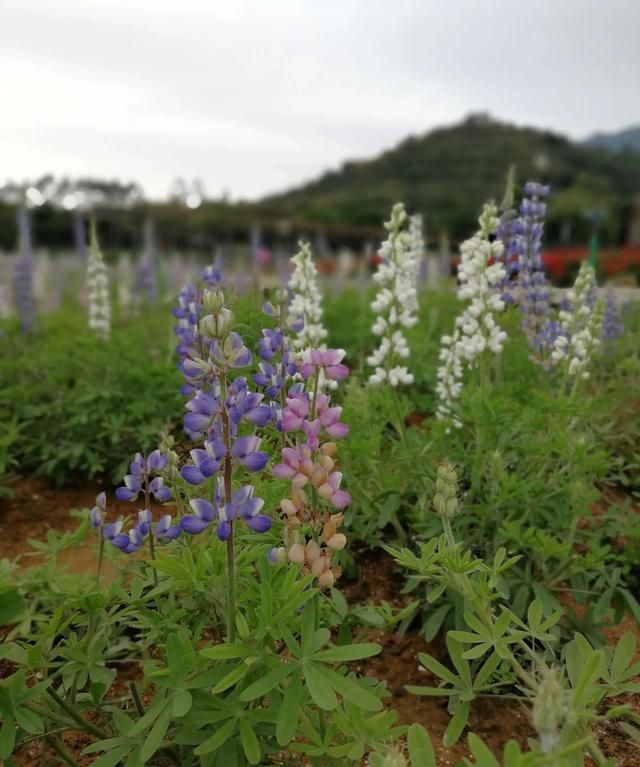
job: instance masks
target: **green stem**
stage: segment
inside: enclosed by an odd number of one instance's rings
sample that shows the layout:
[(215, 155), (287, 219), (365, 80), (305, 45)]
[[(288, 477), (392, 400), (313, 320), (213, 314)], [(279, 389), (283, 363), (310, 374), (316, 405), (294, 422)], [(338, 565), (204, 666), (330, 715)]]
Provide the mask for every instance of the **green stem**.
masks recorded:
[(44, 739), (53, 749), (62, 760), (71, 767), (79, 767), (79, 763), (75, 760), (70, 752), (66, 748), (61, 740), (57, 737), (49, 735)]
[(131, 681), (129, 685), (130, 692), (136, 709), (138, 713), (141, 717), (145, 715), (145, 711), (144, 706), (135, 682)]
[(389, 386), (396, 413), (397, 421), (397, 430), (403, 443), (406, 443), (406, 430), (404, 420), (400, 406), (400, 402), (397, 393), (397, 387), (391, 386), (389, 383)]
[[(149, 537), (149, 541), (150, 557), (153, 562), (155, 562), (155, 549), (152, 525), (150, 522)], [(145, 479), (144, 495), (145, 497), (145, 510), (150, 511), (150, 496), (148, 479), (148, 475)], [(157, 571), (155, 567), (152, 567), (154, 583), (156, 587), (159, 585), (159, 581)]]
[(320, 367), (318, 367), (315, 372), (313, 390), (311, 409), (310, 418), (311, 421), (315, 420), (316, 414), (316, 408), (318, 391), (319, 387)]
[[(227, 588), (228, 592), (227, 605), (228, 609), (227, 624), (227, 640), (232, 644), (235, 640), (236, 590), (234, 527), (233, 519), (230, 523), (231, 530), (226, 542), (227, 562)], [(226, 407), (227, 389), (226, 374), (222, 373), (220, 377), (221, 400), (222, 404), (221, 412), (223, 427), (223, 438), (226, 449), (224, 464), (224, 480), (225, 502), (231, 504), (232, 492), (232, 465), (231, 442), (229, 418)]]
[(47, 692), (64, 712), (83, 729), (101, 739), (104, 739), (109, 737), (108, 733), (100, 728), (99, 728), (82, 718), (82, 716), (64, 701), (57, 693), (54, 689), (50, 687)]
[(98, 528), (100, 538), (98, 560), (97, 566), (96, 583), (96, 588), (98, 589), (100, 585), (103, 561), (104, 551), (104, 537), (102, 527)]

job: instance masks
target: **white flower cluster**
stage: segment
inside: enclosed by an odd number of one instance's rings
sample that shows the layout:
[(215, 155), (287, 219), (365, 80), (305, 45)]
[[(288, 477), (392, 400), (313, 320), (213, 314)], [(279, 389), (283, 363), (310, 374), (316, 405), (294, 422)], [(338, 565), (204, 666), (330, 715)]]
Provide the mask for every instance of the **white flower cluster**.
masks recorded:
[(504, 245), (497, 239), (490, 243), (489, 236), (494, 234), (499, 223), (497, 207), (492, 203), (485, 205), (479, 220), (480, 228), (475, 235), (461, 245), (461, 259), (458, 269), (458, 298), (470, 302), (456, 319), (453, 335), (442, 336), (440, 356), (441, 365), (438, 370), (436, 391), (440, 400), (436, 416), (440, 419), (453, 419), (453, 424), (460, 427), (460, 423), (453, 415), (452, 403), (460, 396), (464, 366), (472, 367), (479, 356), (487, 349), (496, 354), (500, 354), (507, 335), (496, 322), (494, 314), (505, 310), (501, 287), (506, 275), (504, 266), (500, 259)]
[(412, 220), (408, 231), (406, 225), (409, 220), (402, 203), (397, 203), (392, 210), (390, 220), (384, 224), (390, 236), (382, 243), (379, 253), (381, 260), (374, 279), (380, 287), (375, 299), (371, 305), (377, 316), (372, 328), (373, 333), (380, 337), (379, 347), (367, 359), (368, 364), (375, 369), (368, 379), (371, 384), (379, 384), (387, 380), (392, 387), (413, 382), (413, 376), (404, 365), (395, 364), (409, 357), (410, 353), (402, 328), (409, 328), (416, 325), (418, 308), (417, 281), (423, 249), (421, 219)]
[(300, 250), (291, 260), (295, 267), (287, 285), (292, 293), (292, 298), (289, 309), (289, 316), (292, 321), (303, 320), (304, 325), (291, 342), (294, 350), (301, 351), (312, 348), (319, 348), (326, 337), (327, 332), (322, 322), (322, 295), (317, 283), (317, 273), (309, 244), (301, 241), (299, 245)]
[(108, 278), (106, 267), (98, 244), (95, 223), (91, 223), (90, 246), (87, 269), (88, 303), (88, 319), (89, 327), (105, 340), (109, 337), (111, 328), (111, 313)]
[(593, 302), (596, 289), (596, 277), (594, 268), (587, 263), (583, 262), (573, 287), (567, 291), (566, 298), (569, 307), (561, 310), (558, 317), (560, 328), (554, 342), (551, 358), (552, 363), (556, 365), (564, 362), (567, 376), (589, 379), (588, 367), (596, 349), (601, 343), (600, 339), (604, 310), (604, 299), (600, 298)]

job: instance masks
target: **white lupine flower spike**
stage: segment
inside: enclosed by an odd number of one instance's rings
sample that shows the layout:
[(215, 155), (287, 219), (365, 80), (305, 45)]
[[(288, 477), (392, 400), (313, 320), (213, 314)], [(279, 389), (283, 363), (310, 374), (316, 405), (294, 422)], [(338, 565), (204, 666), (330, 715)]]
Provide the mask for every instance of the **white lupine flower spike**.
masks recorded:
[(501, 353), (507, 335), (496, 322), (494, 315), (503, 311), (505, 307), (501, 286), (507, 273), (500, 259), (503, 247), (499, 240), (489, 241), (499, 225), (497, 207), (491, 202), (485, 206), (479, 220), (480, 228), (476, 234), (461, 245), (461, 259), (458, 269), (458, 298), (470, 302), (456, 320), (453, 334), (442, 336), (440, 356), (441, 365), (438, 370), (436, 391), (439, 398), (437, 417), (442, 420), (451, 420), (456, 427), (462, 426), (454, 411), (454, 403), (459, 397), (463, 382), (464, 366), (472, 368), (486, 349), (497, 355)]
[[(291, 298), (288, 315), (290, 327), (301, 326), (291, 341), (292, 350), (297, 359), (303, 362), (310, 362), (310, 349), (326, 350), (325, 340), (328, 335), (322, 319), (322, 294), (318, 285), (317, 272), (309, 243), (300, 241), (299, 252), (290, 259), (294, 266), (294, 270), (288, 282)], [(319, 382), (320, 391), (326, 388), (334, 389), (337, 387), (337, 382), (326, 379), (321, 370)]]
[(601, 343), (600, 339), (604, 312), (604, 298), (599, 298), (593, 303), (593, 297), (597, 289), (595, 270), (588, 262), (583, 262), (573, 287), (567, 291), (566, 298), (568, 306), (559, 312), (559, 331), (555, 339), (551, 359), (555, 365), (564, 364), (563, 389), (567, 379), (589, 379), (589, 366), (594, 355)]
[(88, 306), (88, 319), (89, 327), (105, 340), (109, 339), (111, 328), (111, 313), (108, 278), (106, 267), (98, 243), (95, 222), (92, 220), (90, 230), (90, 247), (87, 268)]
[(390, 220), (384, 224), (390, 236), (382, 243), (379, 253), (381, 260), (374, 278), (380, 289), (371, 305), (377, 316), (372, 328), (373, 333), (381, 338), (377, 349), (367, 359), (367, 364), (375, 369), (369, 377), (369, 383), (376, 385), (387, 381), (393, 387), (403, 384), (411, 384), (414, 380), (406, 365), (398, 364), (410, 356), (410, 351), (402, 329), (414, 327), (418, 318), (417, 282), (424, 246), (422, 236), (422, 226), (420, 216), (409, 220), (402, 203), (398, 203), (393, 207)]
[(317, 271), (312, 256), (310, 245), (304, 242), (299, 242), (300, 251), (290, 260), (294, 265), (294, 270), (289, 280), (288, 287), (292, 294), (289, 310), (289, 316), (295, 320), (300, 319), (305, 323), (292, 341), (293, 348), (299, 351), (320, 347), (327, 336), (327, 332), (322, 321), (322, 295), (317, 283)]

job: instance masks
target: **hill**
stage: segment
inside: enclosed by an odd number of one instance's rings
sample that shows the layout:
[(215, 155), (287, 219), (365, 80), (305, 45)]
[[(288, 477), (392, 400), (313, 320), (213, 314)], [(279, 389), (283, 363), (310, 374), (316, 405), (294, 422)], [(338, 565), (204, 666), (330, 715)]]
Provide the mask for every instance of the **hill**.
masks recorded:
[(621, 151), (640, 152), (640, 124), (615, 133), (597, 133), (592, 136), (583, 142), (584, 146), (599, 148), (616, 152)]
[(471, 116), (459, 124), (410, 137), (378, 157), (369, 160), (346, 162), (339, 170), (326, 172), (318, 179), (300, 187), (262, 200), (257, 208), (264, 216), (277, 215), (320, 224), (345, 224), (374, 226), (387, 218), (391, 204), (402, 199), (411, 211), (423, 213), (431, 235), (444, 231), (455, 237), (467, 236), (488, 196), (501, 200), (508, 167), (514, 163), (519, 184), (532, 177), (551, 184), (553, 192), (550, 204), (550, 236), (560, 240), (561, 231), (570, 232), (573, 240), (587, 236), (589, 226), (584, 217), (585, 212), (596, 209), (607, 210), (602, 224), (604, 239), (612, 242), (623, 240), (634, 196), (640, 192), (640, 155), (616, 155), (598, 148), (586, 147), (550, 131), (511, 125), (482, 114)]

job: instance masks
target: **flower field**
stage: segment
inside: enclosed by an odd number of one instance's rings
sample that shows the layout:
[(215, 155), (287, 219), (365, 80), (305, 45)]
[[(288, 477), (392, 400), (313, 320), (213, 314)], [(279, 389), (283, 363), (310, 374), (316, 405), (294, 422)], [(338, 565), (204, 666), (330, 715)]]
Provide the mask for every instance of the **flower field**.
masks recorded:
[(20, 216), (23, 249), (15, 268), (15, 314), (2, 320), (0, 367), (0, 760), (9, 765), (241, 767), (245, 765), (412, 767), (588, 767), (640, 765), (640, 305), (598, 284), (598, 269), (584, 261), (572, 288), (559, 292), (551, 286), (541, 259), (550, 189), (532, 181), (479, 211), (477, 228), (460, 247), (457, 280), (425, 286), (422, 221), (397, 204), (391, 211), (373, 279), (336, 285), (318, 273), (312, 247), (302, 242), (281, 287), (240, 289), (231, 264), (215, 262), (157, 295), (152, 261), (142, 262), (137, 300), (123, 309), (117, 277), (91, 226), (86, 271), (86, 306), (69, 295), (54, 312), (36, 312), (28, 214)]

